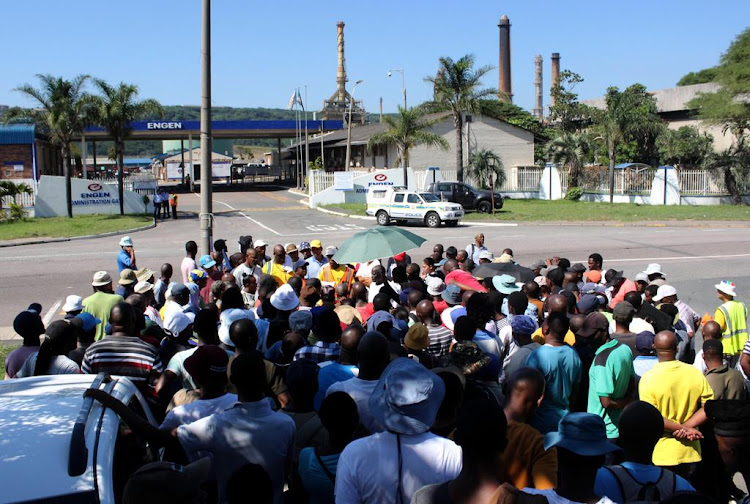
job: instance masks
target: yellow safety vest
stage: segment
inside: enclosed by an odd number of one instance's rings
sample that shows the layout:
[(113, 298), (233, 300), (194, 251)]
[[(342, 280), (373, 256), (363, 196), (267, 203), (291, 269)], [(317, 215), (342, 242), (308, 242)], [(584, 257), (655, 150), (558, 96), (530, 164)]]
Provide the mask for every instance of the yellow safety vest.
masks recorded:
[(723, 352), (728, 355), (736, 355), (741, 352), (748, 338), (748, 328), (747, 324), (748, 316), (748, 307), (743, 303), (734, 300), (726, 302), (716, 310), (721, 312), (724, 317), (726, 326), (722, 334)]

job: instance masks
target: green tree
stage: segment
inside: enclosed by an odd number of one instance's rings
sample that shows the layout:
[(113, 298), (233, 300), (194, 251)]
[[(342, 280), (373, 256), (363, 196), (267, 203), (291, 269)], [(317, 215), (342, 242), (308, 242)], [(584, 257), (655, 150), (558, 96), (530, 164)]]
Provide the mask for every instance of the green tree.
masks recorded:
[(546, 148), (547, 157), (550, 161), (561, 164), (569, 169), (569, 187), (580, 187), (580, 179), (583, 173), (584, 165), (591, 152), (592, 147), (588, 133), (576, 133), (560, 130), (557, 136), (547, 143)]
[(33, 189), (29, 185), (22, 183), (17, 184), (9, 180), (0, 181), (0, 210), (2, 210), (3, 197), (12, 197), (14, 204), (18, 195), (25, 194), (33, 194)]
[(506, 180), (506, 173), (501, 159), (493, 150), (481, 148), (471, 153), (468, 160), (468, 166), (467, 173), (468, 177), (474, 180), (480, 189), (492, 190), (492, 209), (493, 215), (495, 206), (494, 197), (494, 192), (499, 191)]
[(132, 122), (149, 118), (163, 117), (163, 107), (154, 99), (138, 100), (138, 88), (134, 85), (122, 83), (115, 87), (100, 79), (94, 79), (94, 84), (101, 95), (91, 97), (90, 102), (94, 108), (95, 122), (106, 129), (113, 138), (118, 174), (118, 194), (120, 206), (120, 215), (124, 214), (123, 175), (124, 142), (132, 132)]
[(552, 85), (552, 94), (555, 104), (549, 107), (549, 118), (556, 128), (569, 132), (573, 132), (578, 131), (585, 127), (590, 121), (592, 111), (590, 107), (578, 101), (578, 95), (574, 90), (577, 85), (585, 80), (578, 74), (567, 69), (562, 71), (558, 80)]
[(6, 115), (5, 120), (15, 121), (22, 120), (30, 120), (36, 123), (43, 131), (49, 135), (51, 142), (61, 149), (65, 187), (67, 216), (72, 218), (71, 178), (70, 155), (70, 145), (72, 138), (81, 133), (88, 122), (89, 118), (88, 95), (83, 91), (89, 75), (79, 75), (69, 81), (61, 77), (57, 77), (47, 74), (40, 74), (36, 76), (42, 84), (38, 89), (26, 83), (15, 90), (33, 99), (39, 107), (30, 109), (18, 108), (11, 108)]
[(677, 86), (685, 86), (690, 85), (707, 83), (714, 82), (716, 75), (716, 70), (715, 66), (710, 68), (704, 69), (697, 72), (690, 72), (682, 77), (677, 83)]
[(750, 72), (750, 29), (745, 29), (732, 43), (728, 49), (722, 56), (719, 65), (715, 67), (716, 73), (714, 81), (722, 87), (717, 92), (711, 93), (699, 93), (698, 97), (688, 103), (689, 107), (698, 111), (698, 117), (706, 123), (721, 126), (724, 132), (730, 131), (736, 139), (729, 148), (708, 160), (707, 165), (722, 170), (726, 187), (735, 204), (742, 204), (742, 196), (739, 188), (742, 182), (750, 179), (750, 161), (747, 153), (750, 128)]
[(700, 166), (712, 151), (713, 139), (711, 135), (704, 133), (700, 133), (695, 127), (689, 126), (684, 126), (676, 130), (665, 129), (657, 139), (657, 144), (662, 164), (673, 165), (682, 167), (691, 166)]
[(618, 149), (630, 139), (656, 137), (663, 125), (658, 115), (654, 97), (647, 93), (645, 86), (639, 84), (635, 84), (622, 91), (615, 87), (608, 88), (605, 98), (606, 104), (606, 109), (593, 111), (595, 130), (604, 142), (609, 163), (609, 187), (610, 203), (613, 203), (614, 183), (614, 167)]
[(476, 114), (480, 112), (480, 100), (497, 94), (497, 90), (489, 88), (481, 90), (481, 78), (493, 69), (490, 65), (474, 69), (475, 60), (473, 55), (466, 55), (455, 61), (448, 57), (440, 57), (439, 62), (439, 68), (436, 76), (425, 77), (425, 81), (433, 84), (434, 93), (433, 102), (427, 106), (435, 109), (448, 111), (452, 114), (456, 138), (456, 157), (457, 177), (459, 181), (463, 181), (463, 130), (464, 114)]
[(426, 111), (421, 108), (413, 108), (405, 109), (399, 105), (397, 116), (384, 116), (383, 120), (388, 127), (386, 131), (373, 135), (368, 142), (367, 147), (370, 151), (375, 145), (396, 145), (398, 156), (397, 162), (403, 164), (404, 178), (404, 184), (407, 185), (407, 168), (409, 164), (409, 150), (418, 145), (425, 145), (431, 147), (438, 147), (444, 150), (449, 150), (449, 144), (443, 137), (431, 131), (432, 126), (441, 121), (442, 117), (430, 120), (425, 117)]

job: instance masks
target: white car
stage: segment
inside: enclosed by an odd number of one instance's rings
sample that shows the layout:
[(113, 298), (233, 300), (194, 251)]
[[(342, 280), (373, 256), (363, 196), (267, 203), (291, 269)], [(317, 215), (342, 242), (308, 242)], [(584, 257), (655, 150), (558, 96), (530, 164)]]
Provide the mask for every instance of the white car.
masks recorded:
[(464, 214), (463, 208), (460, 204), (441, 201), (434, 193), (410, 191), (402, 187), (384, 188), (380, 186), (374, 186), (369, 189), (367, 196), (367, 215), (375, 216), (378, 224), (385, 226), (389, 224), (391, 220), (401, 223), (409, 221), (425, 223), (428, 227), (437, 228), (444, 222), (449, 226), (456, 226)]
[(153, 460), (156, 453), (122, 424), (117, 414), (92, 399), (82, 397), (87, 388), (101, 388), (149, 420), (152, 424), (157, 425), (143, 397), (128, 378), (81, 374), (32, 377), (0, 381), (0, 495), (0, 502), (46, 503), (50, 502), (73, 503), (115, 503), (115, 496), (121, 495), (128, 477), (140, 466)]

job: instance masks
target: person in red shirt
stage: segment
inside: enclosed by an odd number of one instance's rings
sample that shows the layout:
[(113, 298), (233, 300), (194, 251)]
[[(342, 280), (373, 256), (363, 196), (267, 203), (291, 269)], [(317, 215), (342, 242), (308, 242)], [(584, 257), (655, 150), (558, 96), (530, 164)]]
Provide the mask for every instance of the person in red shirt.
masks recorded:
[(611, 269), (605, 273), (606, 286), (612, 288), (610, 308), (614, 309), (615, 305), (623, 301), (625, 296), (628, 292), (637, 291), (636, 283), (624, 277), (622, 270), (618, 271)]
[(482, 285), (470, 272), (459, 269), (455, 260), (448, 260), (443, 267), (445, 274), (446, 272), (445, 283), (446, 285), (457, 284), (463, 291), (470, 290), (486, 293), (488, 289)]

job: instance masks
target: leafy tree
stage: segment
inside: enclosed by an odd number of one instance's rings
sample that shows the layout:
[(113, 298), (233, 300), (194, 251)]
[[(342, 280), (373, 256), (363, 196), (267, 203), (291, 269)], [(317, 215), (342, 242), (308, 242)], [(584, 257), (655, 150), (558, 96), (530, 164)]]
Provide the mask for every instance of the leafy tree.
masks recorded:
[(700, 166), (712, 151), (713, 139), (711, 135), (705, 133), (701, 133), (694, 127), (688, 126), (684, 126), (676, 130), (665, 129), (657, 139), (657, 144), (662, 163), (670, 165), (683, 166)]
[(124, 164), (123, 159), (125, 141), (132, 132), (131, 122), (163, 115), (163, 108), (156, 100), (150, 99), (141, 101), (137, 100), (138, 88), (134, 85), (122, 83), (115, 87), (100, 79), (94, 79), (94, 83), (101, 95), (92, 97), (89, 101), (94, 106), (94, 115), (96, 123), (104, 127), (114, 139), (114, 147), (118, 173), (118, 194), (120, 206), (120, 215), (124, 214), (123, 175)]
[(493, 150), (481, 148), (471, 153), (468, 160), (468, 176), (474, 180), (479, 188), (493, 191), (492, 200), (492, 210), (494, 214), (494, 191), (499, 191), (506, 180), (506, 173), (501, 159)]
[(384, 116), (383, 120), (388, 127), (386, 131), (373, 135), (367, 143), (368, 151), (377, 145), (396, 145), (398, 156), (397, 161), (402, 164), (404, 173), (404, 184), (407, 185), (407, 168), (409, 164), (409, 150), (418, 145), (424, 145), (438, 147), (444, 150), (449, 150), (449, 144), (443, 137), (430, 131), (431, 127), (443, 119), (440, 117), (429, 121), (425, 116), (426, 112), (423, 108), (405, 108), (398, 106), (398, 116)]
[(714, 82), (716, 78), (717, 72), (716, 66), (695, 72), (690, 72), (682, 77), (677, 83), (677, 86), (684, 86)]
[(663, 125), (658, 115), (654, 97), (647, 93), (644, 85), (635, 84), (622, 91), (615, 87), (608, 88), (605, 98), (606, 104), (606, 109), (593, 111), (595, 130), (606, 146), (609, 165), (609, 183), (610, 204), (613, 200), (614, 186), (614, 168), (617, 153), (623, 143), (630, 139), (656, 137)]
[(559, 163), (568, 168), (569, 172), (569, 187), (579, 187), (581, 178), (586, 160), (590, 154), (592, 147), (588, 134), (584, 133), (574, 133), (561, 130), (557, 136), (547, 143), (546, 148), (547, 156), (552, 162)]
[(485, 66), (474, 69), (475, 60), (473, 55), (466, 55), (455, 61), (448, 57), (440, 57), (439, 62), (439, 68), (436, 76), (425, 77), (425, 81), (433, 84), (434, 92), (433, 103), (427, 106), (435, 109), (448, 110), (452, 114), (456, 138), (456, 157), (457, 177), (459, 181), (463, 181), (463, 128), (464, 114), (476, 114), (480, 112), (480, 100), (497, 94), (497, 89), (480, 89), (482, 79), (493, 67)]
[(750, 29), (745, 29), (732, 43), (726, 52), (722, 55), (719, 66), (715, 67), (716, 73), (714, 81), (722, 87), (717, 92), (711, 93), (699, 93), (699, 96), (688, 103), (689, 107), (698, 111), (698, 117), (706, 123), (721, 126), (724, 132), (730, 131), (736, 139), (731, 147), (708, 161), (707, 165), (722, 170), (726, 186), (735, 204), (740, 204), (742, 199), (739, 189), (742, 181), (750, 178), (750, 165), (747, 152), (750, 129), (750, 101), (747, 97), (750, 93)]
[(552, 92), (556, 105), (550, 106), (549, 113), (550, 120), (559, 129), (569, 132), (579, 131), (589, 123), (592, 112), (590, 107), (578, 101), (578, 95), (574, 90), (577, 85), (585, 80), (578, 74), (566, 69), (561, 72), (558, 81), (553, 83)]
[(67, 216), (72, 218), (70, 151), (71, 139), (82, 132), (89, 119), (89, 96), (83, 91), (89, 75), (78, 75), (70, 81), (47, 74), (38, 74), (37, 77), (41, 83), (40, 87), (36, 88), (26, 83), (15, 90), (33, 99), (39, 107), (33, 109), (13, 108), (6, 113), (5, 120), (11, 121), (28, 120), (35, 122), (43, 131), (49, 135), (51, 142), (61, 149), (65, 187)]

